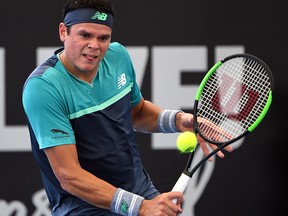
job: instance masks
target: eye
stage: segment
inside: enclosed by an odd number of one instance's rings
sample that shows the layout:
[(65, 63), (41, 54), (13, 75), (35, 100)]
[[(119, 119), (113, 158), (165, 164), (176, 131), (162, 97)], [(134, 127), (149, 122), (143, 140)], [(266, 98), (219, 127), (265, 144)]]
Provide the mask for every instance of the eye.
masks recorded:
[(88, 33), (81, 33), (80, 36), (84, 38), (88, 38), (92, 36)]
[(105, 35), (100, 37), (99, 36), (99, 40), (103, 42), (107, 42), (105, 41), (109, 40), (110, 36), (109, 35)]

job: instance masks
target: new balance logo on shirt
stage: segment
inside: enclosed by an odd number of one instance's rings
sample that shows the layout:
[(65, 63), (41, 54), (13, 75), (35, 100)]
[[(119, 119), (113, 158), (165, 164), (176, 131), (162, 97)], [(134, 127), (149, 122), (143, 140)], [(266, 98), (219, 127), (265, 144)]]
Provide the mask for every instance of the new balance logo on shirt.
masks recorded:
[(118, 85), (118, 89), (119, 89), (125, 85), (126, 84), (126, 80), (125, 73), (121, 74), (117, 79)]

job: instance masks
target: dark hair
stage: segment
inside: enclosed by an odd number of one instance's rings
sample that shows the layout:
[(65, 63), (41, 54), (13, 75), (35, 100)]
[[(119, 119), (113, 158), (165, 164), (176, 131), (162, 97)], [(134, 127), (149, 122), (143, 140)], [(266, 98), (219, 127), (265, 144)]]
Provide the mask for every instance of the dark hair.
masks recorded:
[(103, 12), (111, 14), (113, 17), (114, 15), (114, 9), (112, 5), (109, 0), (68, 0), (65, 5), (63, 9), (62, 14), (63, 20), (68, 12), (76, 9), (83, 8), (92, 8), (100, 12)]

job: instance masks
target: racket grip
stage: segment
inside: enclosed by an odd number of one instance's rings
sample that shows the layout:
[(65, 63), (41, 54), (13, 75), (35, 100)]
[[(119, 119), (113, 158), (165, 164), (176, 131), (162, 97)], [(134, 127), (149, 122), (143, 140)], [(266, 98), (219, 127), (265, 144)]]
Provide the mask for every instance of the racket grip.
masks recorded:
[[(189, 176), (183, 173), (181, 175), (174, 186), (172, 190), (173, 191), (178, 191), (184, 193), (184, 192), (186, 189), (188, 185), (190, 178)], [(175, 203), (177, 203), (177, 199), (173, 199), (173, 203), (177, 204)]]

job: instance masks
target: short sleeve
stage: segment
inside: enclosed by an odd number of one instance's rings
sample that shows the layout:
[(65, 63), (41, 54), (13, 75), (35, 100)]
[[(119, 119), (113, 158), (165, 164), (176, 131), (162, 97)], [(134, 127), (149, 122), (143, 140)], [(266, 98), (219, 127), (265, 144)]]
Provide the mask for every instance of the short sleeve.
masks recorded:
[(64, 99), (59, 92), (57, 88), (54, 88), (52, 83), (40, 77), (32, 77), (27, 83), (23, 91), (23, 96), (22, 100), (24, 109), (29, 122), (38, 142), (40, 149), (66, 144), (75, 144), (75, 139), (72, 127), (69, 120), (67, 107), (65, 107)]

